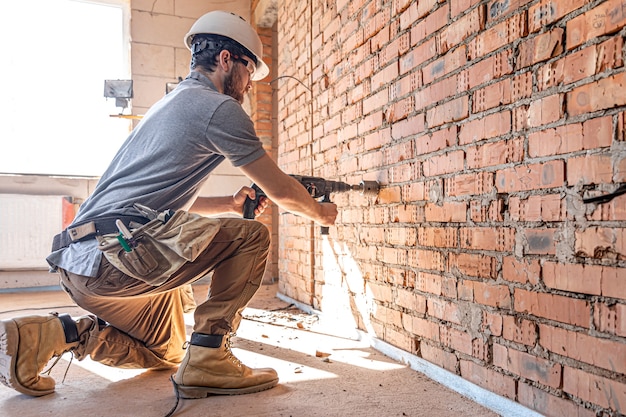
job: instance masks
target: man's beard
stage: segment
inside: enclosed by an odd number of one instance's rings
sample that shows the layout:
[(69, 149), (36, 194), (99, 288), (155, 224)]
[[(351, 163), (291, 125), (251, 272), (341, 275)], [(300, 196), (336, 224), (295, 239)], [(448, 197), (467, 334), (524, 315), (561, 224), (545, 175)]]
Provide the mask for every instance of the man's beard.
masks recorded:
[(244, 92), (241, 90), (235, 90), (235, 86), (239, 86), (242, 84), (242, 80), (237, 71), (233, 67), (233, 70), (226, 77), (224, 81), (224, 94), (228, 95), (235, 99), (241, 104), (243, 104), (244, 98)]

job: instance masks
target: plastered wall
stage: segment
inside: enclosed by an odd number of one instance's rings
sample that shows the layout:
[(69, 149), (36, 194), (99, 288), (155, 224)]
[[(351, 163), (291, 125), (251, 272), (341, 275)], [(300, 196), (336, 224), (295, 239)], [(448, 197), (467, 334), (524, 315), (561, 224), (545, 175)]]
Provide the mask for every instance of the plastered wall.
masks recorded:
[(474, 0), (420, 1), (339, 0), (322, 2), (285, 2), (277, 13), (277, 73), (301, 80), (282, 79), (277, 84), (278, 161), (286, 171), (355, 183), (363, 179), (380, 181), (384, 185), (377, 199), (353, 193), (333, 195), (341, 213), (327, 238), (308, 222), (291, 215), (280, 216), (279, 272), (281, 293), (343, 319), (347, 316), (363, 330), (496, 393), (548, 416), (616, 416), (626, 413), (626, 197), (618, 197), (605, 204), (585, 203), (582, 199), (612, 192), (626, 181), (624, 37), (626, 33), (625, 1)]

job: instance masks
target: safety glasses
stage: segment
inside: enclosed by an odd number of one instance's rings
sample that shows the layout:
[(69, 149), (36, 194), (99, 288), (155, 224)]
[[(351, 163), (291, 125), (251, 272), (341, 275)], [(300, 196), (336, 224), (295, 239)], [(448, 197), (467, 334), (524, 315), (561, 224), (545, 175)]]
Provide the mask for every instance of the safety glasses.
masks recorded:
[(256, 70), (256, 66), (254, 62), (249, 58), (245, 56), (237, 57), (239, 56), (234, 56), (235, 59), (244, 65), (250, 74), (251, 79), (252, 78)]

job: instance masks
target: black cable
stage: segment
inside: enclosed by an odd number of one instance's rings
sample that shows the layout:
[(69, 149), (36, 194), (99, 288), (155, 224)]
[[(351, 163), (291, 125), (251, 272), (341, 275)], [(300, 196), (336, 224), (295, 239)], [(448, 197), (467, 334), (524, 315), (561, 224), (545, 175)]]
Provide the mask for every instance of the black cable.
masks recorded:
[(596, 203), (601, 204), (609, 202), (616, 197), (620, 195), (626, 194), (626, 184), (621, 184), (616, 190), (611, 193), (606, 194), (598, 196), (586, 198), (583, 199), (583, 203)]
[(310, 92), (312, 92), (312, 90), (307, 86), (302, 81), (297, 78), (293, 76), (288, 75), (285, 75), (274, 78), (274, 79), (269, 81), (268, 84), (272, 84), (274, 82), (279, 80), (283, 78), (290, 78), (295, 80), (301, 84), (303, 86)]
[(33, 307), (16, 309), (12, 310), (8, 310), (0, 311), (0, 314), (2, 314), (20, 312), (32, 310), (48, 310), (63, 309), (76, 308), (80, 308), (76, 305), (69, 305), (67, 306), (60, 306), (38, 307)]
[(180, 394), (178, 388), (178, 386), (175, 381), (173, 377), (169, 377), (174, 387), (174, 389), (176, 397), (175, 403), (172, 409), (168, 410), (170, 411), (163, 417), (171, 417), (176, 411), (178, 407), (180, 399)]

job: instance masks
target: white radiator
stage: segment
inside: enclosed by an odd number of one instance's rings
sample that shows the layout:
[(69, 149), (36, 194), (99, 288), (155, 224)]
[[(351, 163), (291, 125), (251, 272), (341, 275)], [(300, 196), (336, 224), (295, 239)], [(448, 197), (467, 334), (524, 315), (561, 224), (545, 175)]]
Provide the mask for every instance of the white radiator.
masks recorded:
[(0, 194), (0, 270), (48, 269), (48, 265), (45, 259), (50, 252), (53, 236), (61, 231), (64, 225), (64, 205), (67, 211), (67, 203), (62, 196), (44, 196), (32, 195)]

